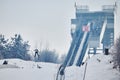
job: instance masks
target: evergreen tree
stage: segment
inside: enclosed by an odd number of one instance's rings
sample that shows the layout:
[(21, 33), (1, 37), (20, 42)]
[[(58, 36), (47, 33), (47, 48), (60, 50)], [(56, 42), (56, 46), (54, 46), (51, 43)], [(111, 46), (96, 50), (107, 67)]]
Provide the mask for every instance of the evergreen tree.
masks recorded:
[(6, 53), (6, 48), (8, 40), (5, 40), (5, 39), (4, 35), (0, 34), (0, 59), (5, 57)]
[(15, 36), (11, 38), (9, 42), (8, 43), (8, 39), (6, 40), (4, 36), (5, 35), (0, 35), (0, 59), (5, 58), (5, 59), (8, 58), (18, 58), (26, 60), (30, 60), (30, 56), (31, 55), (27, 54), (29, 50), (30, 45), (29, 45), (27, 40), (25, 43), (25, 40), (24, 42), (21, 36), (22, 35), (19, 35), (15, 34)]
[(15, 36), (11, 38), (11, 41), (8, 48), (9, 48), (9, 53), (11, 54), (10, 57), (13, 58), (18, 58), (22, 59), (27, 60), (30, 58), (28, 54), (27, 53), (29, 49), (30, 45), (29, 47), (28, 42), (24, 42), (21, 36), (22, 35), (19, 35), (15, 34)]

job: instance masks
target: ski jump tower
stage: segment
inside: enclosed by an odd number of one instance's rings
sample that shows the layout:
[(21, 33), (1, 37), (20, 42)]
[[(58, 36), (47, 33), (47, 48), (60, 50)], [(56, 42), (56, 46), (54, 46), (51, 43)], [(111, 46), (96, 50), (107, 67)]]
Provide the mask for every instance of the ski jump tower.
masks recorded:
[[(103, 45), (103, 52), (106, 48), (108, 49), (113, 45), (114, 41), (114, 14), (115, 6), (111, 5), (105, 5), (103, 6), (102, 7), (102, 11), (90, 12), (88, 6), (76, 6), (76, 19), (72, 19), (71, 22), (71, 24), (75, 24), (76, 26), (75, 32), (71, 30), (72, 31), (71, 33), (73, 37), (73, 42), (75, 37), (75, 36), (78, 37), (75, 35), (78, 35), (78, 33), (84, 33), (85, 31), (89, 31), (89, 38), (87, 39), (90, 39), (86, 41), (88, 41), (89, 48), (93, 48), (95, 54), (97, 49), (100, 45), (98, 44), (102, 43)], [(88, 25), (88, 23), (92, 24), (90, 26), (86, 26), (87, 23)], [(83, 38), (81, 37), (80, 37), (81, 39)]]
[(105, 49), (109, 49), (114, 43), (114, 14), (115, 6), (113, 5), (103, 5), (102, 7), (102, 11), (89, 11), (89, 7), (86, 5), (84, 6), (76, 6), (76, 14), (75, 12), (76, 17), (75, 19), (71, 19), (71, 24), (73, 24), (77, 27), (73, 30), (71, 30), (72, 42), (66, 58), (64, 62), (60, 67), (57, 74), (56, 80), (64, 80), (64, 71), (67, 65), (68, 66), (74, 65), (78, 66), (81, 66), (83, 59), (86, 53), (92, 54), (96, 54), (97, 51), (101, 44), (103, 45), (102, 48), (103, 52)]

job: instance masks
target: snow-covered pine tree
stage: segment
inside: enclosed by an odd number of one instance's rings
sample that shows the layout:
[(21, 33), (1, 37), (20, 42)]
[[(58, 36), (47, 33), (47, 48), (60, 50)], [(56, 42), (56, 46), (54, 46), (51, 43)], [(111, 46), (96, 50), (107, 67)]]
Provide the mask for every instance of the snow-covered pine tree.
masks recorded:
[(11, 41), (8, 48), (9, 48), (9, 52), (10, 56), (8, 57), (13, 58), (18, 58), (26, 60), (29, 60), (30, 58), (30, 57), (27, 53), (29, 49), (30, 45), (29, 47), (28, 41), (26, 42), (24, 42), (21, 36), (22, 35), (19, 35), (15, 34), (15, 36), (11, 38)]
[(5, 39), (4, 35), (0, 34), (0, 59), (4, 58), (6, 54), (7, 53), (6, 48), (7, 45), (6, 45), (8, 41), (8, 40)]

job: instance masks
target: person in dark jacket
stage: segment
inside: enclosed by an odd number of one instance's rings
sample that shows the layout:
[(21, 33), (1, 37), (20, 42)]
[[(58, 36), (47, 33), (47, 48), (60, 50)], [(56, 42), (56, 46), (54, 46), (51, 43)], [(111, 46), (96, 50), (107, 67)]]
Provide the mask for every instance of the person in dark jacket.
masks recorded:
[(38, 49), (33, 50), (35, 51), (35, 56), (33, 57), (36, 57), (40, 55), (37, 53), (39, 53)]

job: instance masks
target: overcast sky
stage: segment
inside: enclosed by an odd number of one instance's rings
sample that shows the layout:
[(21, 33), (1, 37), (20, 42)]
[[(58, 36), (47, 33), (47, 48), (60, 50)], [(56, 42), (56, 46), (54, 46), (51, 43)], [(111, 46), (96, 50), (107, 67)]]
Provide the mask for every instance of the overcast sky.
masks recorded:
[[(101, 3), (100, 4), (108, 2), (113, 3), (114, 0), (110, 0), (104, 1), (106, 0), (0, 0), (0, 34), (2, 34), (8, 37), (12, 36), (17, 33), (17, 34), (21, 34), (24, 40), (28, 40), (31, 45), (31, 49), (37, 48), (40, 49), (40, 45), (43, 47), (47, 47), (51, 49), (56, 49), (57, 52), (62, 53), (67, 53), (71, 42), (71, 38), (70, 33), (71, 24), (70, 19), (75, 18), (75, 11), (74, 6), (75, 2), (82, 4), (86, 3), (92, 5), (93, 9), (96, 9), (96, 6), (100, 5), (95, 2), (98, 1), (97, 3)], [(94, 2), (92, 3), (91, 1), (92, 1)], [(81, 2), (82, 1), (84, 2)]]

